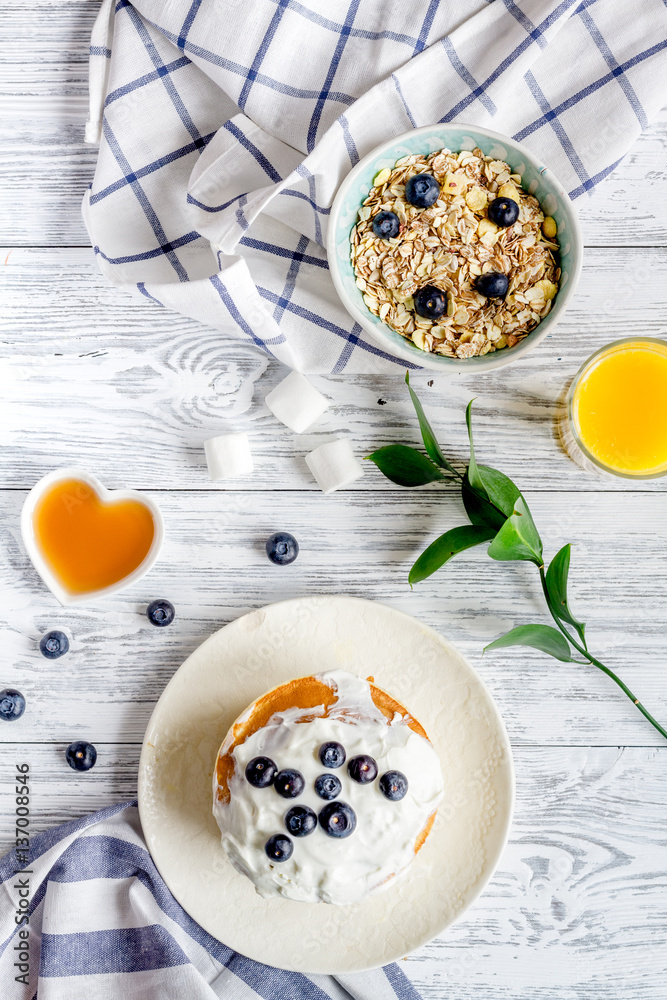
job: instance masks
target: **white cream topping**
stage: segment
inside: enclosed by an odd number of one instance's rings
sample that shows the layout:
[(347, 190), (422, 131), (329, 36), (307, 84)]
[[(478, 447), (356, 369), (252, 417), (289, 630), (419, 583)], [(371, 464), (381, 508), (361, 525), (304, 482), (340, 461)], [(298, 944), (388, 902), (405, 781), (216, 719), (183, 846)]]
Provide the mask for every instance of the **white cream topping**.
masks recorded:
[[(368, 682), (344, 670), (331, 670), (317, 678), (335, 689), (338, 697), (325, 718), (323, 705), (318, 711), (295, 709), (275, 713), (266, 725), (234, 749), (235, 772), (230, 782), (230, 802), (218, 802), (215, 777), (213, 813), (221, 829), (223, 844), (236, 868), (251, 878), (261, 896), (281, 895), (294, 900), (343, 904), (357, 902), (384, 885), (391, 876), (403, 873), (414, 857), (416, 840), (443, 797), (443, 779), (439, 760), (431, 743), (410, 729), (405, 718), (397, 714), (390, 724), (373, 702)], [(343, 788), (336, 800), (348, 803), (357, 815), (357, 827), (349, 837), (340, 840), (327, 835), (320, 827), (304, 838), (289, 835), (284, 825), (284, 814), (294, 805), (307, 805), (318, 814), (326, 802), (315, 794), (314, 781), (321, 773), (336, 774)], [(279, 768), (296, 768), (305, 777), (305, 791), (295, 799), (284, 799), (272, 788), (254, 788), (245, 779), (246, 764), (259, 755), (270, 757)], [(347, 771), (347, 761), (359, 754), (370, 754), (378, 763), (378, 780), (365, 785), (353, 781)], [(401, 801), (389, 801), (379, 790), (379, 777), (388, 770), (400, 770), (408, 779), (408, 792)], [(289, 861), (277, 863), (269, 860), (263, 847), (270, 836), (279, 833), (291, 836), (295, 849)], [(323, 743), (332, 741), (343, 744), (347, 757), (346, 764), (336, 770), (323, 768), (317, 753)], [(310, 722), (297, 722), (305, 715), (320, 714)]]

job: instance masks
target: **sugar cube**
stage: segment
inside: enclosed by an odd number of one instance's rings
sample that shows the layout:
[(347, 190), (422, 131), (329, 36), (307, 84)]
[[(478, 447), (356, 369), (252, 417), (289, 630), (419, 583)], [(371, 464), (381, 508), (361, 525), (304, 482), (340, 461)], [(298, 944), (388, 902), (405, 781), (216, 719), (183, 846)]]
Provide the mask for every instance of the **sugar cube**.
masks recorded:
[(347, 486), (361, 477), (364, 472), (363, 468), (356, 458), (347, 439), (339, 439), (334, 441), (323, 444), (306, 455), (305, 460), (316, 481), (324, 493), (330, 493)]
[(229, 433), (210, 438), (204, 442), (205, 451), (210, 479), (216, 481), (234, 478), (251, 474), (254, 467), (247, 434), (243, 433)]
[(293, 371), (266, 396), (265, 403), (276, 418), (296, 433), (303, 433), (324, 413), (330, 401), (321, 393), (299, 372)]

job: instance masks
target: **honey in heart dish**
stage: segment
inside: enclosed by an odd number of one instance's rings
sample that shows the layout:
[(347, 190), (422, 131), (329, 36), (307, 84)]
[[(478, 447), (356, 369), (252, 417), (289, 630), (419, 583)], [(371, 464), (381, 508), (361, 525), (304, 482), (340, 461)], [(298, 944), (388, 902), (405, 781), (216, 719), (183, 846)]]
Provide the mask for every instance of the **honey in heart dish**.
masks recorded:
[(667, 473), (667, 343), (649, 338), (632, 338), (609, 345), (590, 358), (577, 375), (570, 391), (569, 408), (570, 423), (578, 444), (599, 465), (617, 475), (642, 478), (658, 477)]
[(56, 483), (42, 495), (35, 507), (33, 518), (35, 539), (43, 557), (64, 588), (74, 595), (102, 590), (129, 576), (145, 559), (152, 545), (155, 533), (154, 517), (148, 507), (139, 501), (124, 499), (104, 503), (87, 483), (76, 479), (68, 479)]

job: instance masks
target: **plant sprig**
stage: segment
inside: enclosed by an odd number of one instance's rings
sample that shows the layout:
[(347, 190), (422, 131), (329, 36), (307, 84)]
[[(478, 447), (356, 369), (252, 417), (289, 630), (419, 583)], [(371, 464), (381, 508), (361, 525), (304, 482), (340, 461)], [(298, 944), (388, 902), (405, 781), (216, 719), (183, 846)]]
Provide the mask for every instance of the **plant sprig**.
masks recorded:
[(537, 567), (547, 607), (556, 627), (540, 623), (518, 626), (487, 645), (483, 651), (513, 646), (528, 646), (549, 654), (562, 662), (591, 663), (610, 677), (658, 732), (667, 739), (667, 731), (647, 710), (618, 676), (589, 652), (585, 632), (585, 624), (576, 618), (569, 607), (567, 591), (571, 550), (570, 543), (563, 546), (546, 568), (543, 557), (543, 544), (525, 499), (515, 484), (501, 472), (476, 461), (472, 428), (472, 399), (465, 412), (471, 453), (465, 473), (461, 473), (446, 459), (406, 372), (405, 380), (417, 415), (426, 454), (406, 445), (392, 445), (381, 448), (368, 457), (388, 479), (399, 485), (411, 488), (439, 481), (453, 481), (460, 485), (462, 500), (470, 523), (451, 529), (434, 540), (419, 557), (411, 568), (408, 579), (411, 586), (428, 578), (457, 554), (482, 543), (489, 542), (488, 555), (498, 561), (529, 561)]

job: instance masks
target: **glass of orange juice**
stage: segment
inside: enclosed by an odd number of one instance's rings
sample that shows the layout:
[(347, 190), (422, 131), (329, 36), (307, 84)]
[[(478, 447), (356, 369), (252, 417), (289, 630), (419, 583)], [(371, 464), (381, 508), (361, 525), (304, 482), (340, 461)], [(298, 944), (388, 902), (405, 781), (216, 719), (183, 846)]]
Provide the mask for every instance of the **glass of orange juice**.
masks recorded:
[(577, 445), (590, 462), (609, 473), (626, 478), (643, 479), (657, 478), (667, 474), (667, 342), (649, 337), (636, 337), (615, 341), (593, 354), (578, 371), (569, 390), (566, 403), (569, 427)]

